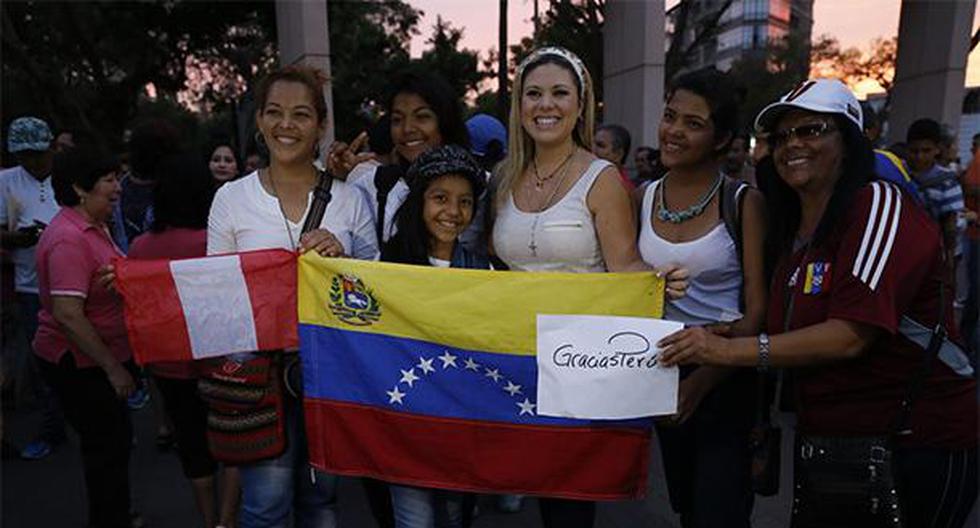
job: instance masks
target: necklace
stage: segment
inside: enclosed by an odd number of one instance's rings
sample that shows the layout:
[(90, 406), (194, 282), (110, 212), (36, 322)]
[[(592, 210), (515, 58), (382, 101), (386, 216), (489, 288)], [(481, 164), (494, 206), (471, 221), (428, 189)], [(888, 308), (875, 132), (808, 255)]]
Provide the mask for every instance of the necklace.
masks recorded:
[(281, 198), (276, 186), (271, 167), (267, 171), (269, 182), (278, 205), (290, 243), (290, 248), (294, 251), (296, 251), (297, 247), (292, 231), (289, 225), (289, 221), (282, 204)]
[(536, 161), (536, 157), (532, 157), (532, 164), (535, 180), (534, 184), (536, 189), (540, 190), (546, 182), (555, 177), (555, 175), (567, 165), (576, 151), (575, 146), (571, 151), (559, 165), (548, 175), (544, 177), (541, 177), (538, 171), (538, 167)]
[(531, 250), (532, 256), (537, 257), (536, 251), (538, 247), (536, 243), (536, 230), (541, 214), (549, 208), (557, 193), (557, 191), (563, 184), (567, 176), (568, 170), (567, 171), (568, 163), (575, 151), (573, 148), (573, 152), (569, 155), (559, 168), (563, 168), (561, 176), (557, 183), (552, 190), (546, 201), (544, 202), (543, 206), (536, 210), (531, 230), (528, 248)]
[(719, 173), (714, 183), (709, 189), (696, 203), (685, 209), (678, 211), (672, 211), (667, 206), (665, 198), (665, 193), (667, 177), (665, 176), (659, 190), (659, 205), (657, 213), (657, 217), (662, 221), (675, 224), (679, 224), (696, 217), (701, 214), (717, 193), (721, 186), (724, 177)]

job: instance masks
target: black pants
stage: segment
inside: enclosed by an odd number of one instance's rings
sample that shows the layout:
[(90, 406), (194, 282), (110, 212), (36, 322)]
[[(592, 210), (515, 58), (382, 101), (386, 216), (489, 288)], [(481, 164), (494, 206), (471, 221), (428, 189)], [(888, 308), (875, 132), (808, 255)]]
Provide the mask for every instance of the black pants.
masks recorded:
[(680, 517), (681, 526), (685, 528), (748, 528), (754, 499), (751, 488), (749, 436), (754, 408), (752, 376), (739, 373), (721, 383), (705, 397), (690, 418), (680, 426), (657, 425), (656, 429), (662, 455), (671, 506)]
[[(41, 361), (41, 372), (61, 403), (67, 421), (79, 434), (82, 460), (89, 510), (89, 525), (93, 528), (128, 528), (130, 524), (129, 460), (131, 436), (131, 427), (125, 401), (118, 399), (103, 370), (97, 367), (78, 368), (71, 353), (65, 353), (58, 365)], [(131, 362), (127, 366), (131, 373), (135, 371)]]
[(160, 376), (154, 376), (164, 402), (165, 409), (175, 428), (177, 444), (177, 450), (185, 477), (189, 479), (196, 479), (212, 476), (216, 471), (217, 465), (209, 450), (207, 438), (207, 405), (198, 395), (196, 379), (179, 379)]
[(594, 524), (597, 503), (588, 501), (540, 498), (539, 504), (543, 528), (592, 528)]
[(896, 460), (901, 503), (904, 510), (906, 526), (913, 528), (945, 527), (958, 528), (963, 526), (977, 498), (978, 484), (977, 449), (957, 451), (923, 448), (906, 448), (898, 450)]

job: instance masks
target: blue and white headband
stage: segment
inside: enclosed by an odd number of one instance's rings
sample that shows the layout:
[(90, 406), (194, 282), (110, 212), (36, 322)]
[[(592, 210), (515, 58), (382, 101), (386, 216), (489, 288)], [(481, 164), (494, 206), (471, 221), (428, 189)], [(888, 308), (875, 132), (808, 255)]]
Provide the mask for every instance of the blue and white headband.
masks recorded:
[(522, 61), (518, 68), (518, 73), (523, 81), (523, 76), (525, 68), (529, 65), (545, 56), (557, 56), (563, 59), (570, 64), (579, 82), (579, 97), (584, 101), (586, 84), (585, 65), (578, 56), (565, 48), (553, 46), (547, 46), (535, 50)]

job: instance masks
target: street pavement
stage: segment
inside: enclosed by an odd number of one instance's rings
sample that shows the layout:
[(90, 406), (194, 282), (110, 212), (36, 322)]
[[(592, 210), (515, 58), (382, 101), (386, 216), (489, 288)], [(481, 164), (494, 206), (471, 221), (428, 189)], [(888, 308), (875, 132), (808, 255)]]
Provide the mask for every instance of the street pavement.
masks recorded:
[[(76, 437), (72, 435), (70, 442), (57, 450), (49, 457), (40, 461), (4, 460), (2, 464), (0, 525), (4, 528), (83, 528), (85, 521), (84, 491)], [(148, 407), (134, 413), (137, 441), (132, 464), (132, 485), (136, 508), (143, 514), (147, 528), (201, 528), (201, 521), (194, 507), (189, 484), (182, 476), (176, 454), (156, 450), (152, 411)], [(599, 504), (596, 528), (674, 528), (680, 525), (669, 508), (659, 453), (654, 441), (647, 497), (643, 500)], [(782, 490), (775, 498), (757, 498), (753, 519), (754, 528), (781, 528), (789, 526), (789, 478), (792, 435), (788, 430), (784, 431)], [(341, 528), (375, 528), (359, 483), (354, 479), (343, 479), (340, 488), (339, 507)], [(475, 528), (506, 527), (523, 528), (540, 526), (536, 502), (529, 498), (519, 514), (496, 513), (490, 496), (480, 501), (481, 514), (474, 524)], [(19, 446), (27, 442), (38, 418), (27, 412), (11, 411), (6, 413), (5, 424), (10, 441)], [(791, 419), (783, 415), (780, 420), (787, 429), (792, 427)], [(976, 509), (968, 526), (978, 526)]]

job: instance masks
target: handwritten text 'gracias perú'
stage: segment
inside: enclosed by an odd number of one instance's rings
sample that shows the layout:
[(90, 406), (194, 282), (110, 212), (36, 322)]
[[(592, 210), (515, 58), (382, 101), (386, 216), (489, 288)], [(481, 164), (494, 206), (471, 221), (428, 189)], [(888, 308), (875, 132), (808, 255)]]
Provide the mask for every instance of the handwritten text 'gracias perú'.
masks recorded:
[(552, 355), (553, 363), (557, 366), (578, 369), (656, 369), (658, 354), (656, 350), (651, 350), (651, 345), (649, 340), (640, 333), (629, 331), (625, 331), (614, 334), (607, 339), (610, 349), (594, 350), (577, 350), (573, 344), (565, 344), (557, 348)]

